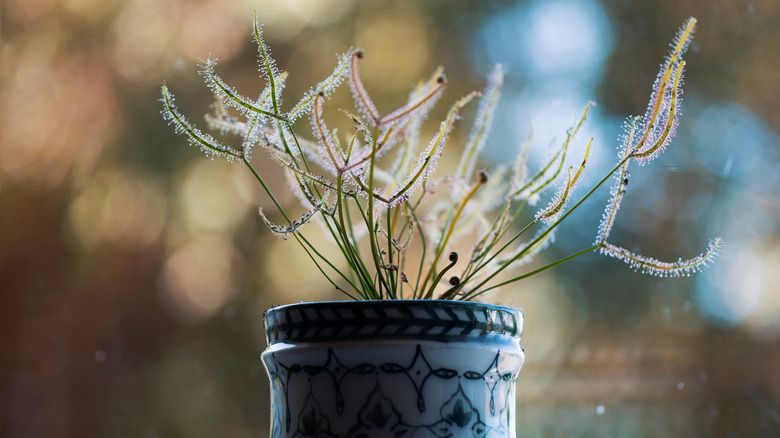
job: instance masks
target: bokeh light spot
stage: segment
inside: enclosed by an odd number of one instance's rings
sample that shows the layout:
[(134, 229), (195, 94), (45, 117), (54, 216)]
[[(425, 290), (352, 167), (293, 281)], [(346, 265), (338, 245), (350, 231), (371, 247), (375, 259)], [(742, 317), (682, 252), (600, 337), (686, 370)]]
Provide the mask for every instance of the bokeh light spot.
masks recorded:
[(123, 3), (119, 0), (105, 0), (101, 1), (91, 0), (60, 0), (62, 6), (72, 14), (93, 24), (97, 24), (102, 20), (104, 20), (112, 14), (116, 13), (116, 9)]
[(612, 37), (607, 18), (602, 6), (597, 1), (581, 1), (564, 0), (551, 2), (535, 2), (529, 11), (527, 34), (529, 38), (524, 39), (524, 48), (530, 69), (540, 76), (576, 72), (581, 73), (586, 69), (593, 69), (603, 62), (611, 50)]
[(596, 0), (577, 1), (567, 0), (545, 1), (536, 0), (526, 4), (519, 4), (491, 17), (476, 35), (473, 47), (475, 58), (486, 59), (488, 66), (497, 63), (508, 64), (509, 72), (516, 72), (532, 80), (549, 80), (564, 77), (567, 82), (579, 82), (584, 79), (596, 77), (607, 57), (612, 51), (613, 37), (608, 17), (602, 5)]
[[(284, 304), (302, 301), (314, 301), (334, 298), (326, 296), (326, 292), (335, 290), (322, 276), (306, 253), (293, 238), (287, 240), (275, 239), (265, 239), (256, 243), (255, 252), (260, 255), (263, 268), (257, 272), (257, 282), (264, 295), (268, 296), (273, 304)], [(303, 229), (306, 237), (326, 258), (334, 263), (337, 267), (343, 265), (339, 257), (338, 249), (318, 229), (308, 234), (306, 229), (319, 228), (319, 224), (309, 224)]]
[(177, 21), (164, 3), (151, 0), (131, 0), (125, 5), (113, 24), (113, 28), (107, 41), (106, 50), (117, 73), (126, 79), (133, 81), (155, 83), (159, 82), (159, 76), (151, 73), (158, 71), (162, 65), (167, 65), (170, 59), (174, 59), (173, 52), (173, 39), (176, 28), (170, 24)]
[(176, 39), (181, 40), (182, 49), (188, 58), (197, 61), (212, 56), (224, 61), (234, 56), (243, 45), (250, 30), (243, 16), (239, 17), (231, 13), (230, 8), (225, 8), (223, 2), (211, 0), (199, 3), (186, 10), (182, 19), (180, 36)]
[(242, 219), (244, 219), (249, 210), (249, 200), (243, 194), (248, 191), (244, 186), (250, 183), (239, 175), (237, 166), (225, 162), (200, 159), (190, 166), (185, 174), (181, 192), (181, 210), (185, 223), (196, 229), (218, 232), (228, 232), (235, 228)]
[(208, 318), (218, 311), (235, 292), (233, 281), (235, 274), (237, 257), (231, 243), (225, 239), (214, 237), (199, 237), (174, 250), (165, 263), (163, 270), (165, 302), (169, 311), (181, 322), (187, 324), (196, 324)]
[(1, 46), (0, 76), (3, 87), (0, 93), (0, 180), (24, 180), (39, 181), (51, 186), (60, 183), (68, 171), (75, 171), (75, 177), (83, 178), (92, 170), (98, 157), (110, 139), (116, 135), (116, 126), (119, 122), (115, 94), (108, 70), (104, 68), (95, 53), (81, 52), (61, 57), (58, 39), (63, 36), (55, 31), (37, 34), (12, 45)]
[(736, 325), (750, 316), (756, 309), (764, 290), (764, 276), (762, 272), (765, 268), (760, 257), (747, 248), (737, 248), (730, 246), (728, 252), (718, 260), (719, 269), (706, 270), (697, 276), (697, 301), (703, 313), (710, 321), (726, 326)]
[(69, 215), (71, 228), (80, 244), (88, 248), (102, 242), (111, 242), (128, 247), (150, 246), (159, 236), (165, 223), (165, 214), (166, 204), (161, 190), (154, 183), (143, 177), (127, 172), (118, 171), (103, 173), (90, 182), (77, 196), (71, 204)]
[(316, 1), (306, 0), (287, 0), (283, 1), (273, 0), (244, 0), (247, 6), (244, 10), (256, 9), (258, 13), (258, 18), (265, 28), (279, 38), (294, 38), (305, 26), (316, 24), (323, 25), (338, 20), (352, 7), (353, 0), (320, 0)]
[[(366, 55), (361, 62), (360, 68), (368, 87), (382, 93), (394, 94), (399, 90), (408, 90), (422, 77), (430, 56), (427, 29), (419, 17), (401, 12), (391, 14), (386, 14), (375, 19), (363, 20), (357, 30), (356, 41), (357, 46), (365, 50)], [(380, 111), (390, 111), (390, 108), (379, 108)]]

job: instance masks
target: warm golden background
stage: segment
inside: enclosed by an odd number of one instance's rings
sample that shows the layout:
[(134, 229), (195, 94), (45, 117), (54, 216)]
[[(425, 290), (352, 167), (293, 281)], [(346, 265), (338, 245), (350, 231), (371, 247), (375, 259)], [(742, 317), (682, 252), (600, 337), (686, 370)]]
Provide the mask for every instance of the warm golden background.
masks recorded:
[[(256, 8), (279, 67), (290, 71), (286, 103), (330, 72), (336, 55), (354, 44), (367, 52), (362, 68), (367, 86), (385, 112), (402, 101), (415, 81), (443, 64), (451, 84), (443, 103), (483, 86), (484, 75), (495, 61), (508, 65), (506, 92), (484, 165), (506, 159), (525, 138), (533, 119), (539, 148), (558, 140), (589, 98), (598, 103), (581, 138), (594, 135), (597, 148), (591, 179), (608, 168), (624, 116), (644, 113), (653, 77), (674, 33), (687, 16), (697, 16), (700, 26), (689, 54), (680, 135), (662, 159), (649, 168), (636, 168), (613, 240), (661, 258), (689, 257), (703, 250), (709, 237), (722, 236), (728, 244), (718, 262), (699, 277), (669, 280), (640, 276), (616, 261), (591, 254), (491, 297), (492, 301), (522, 308), (526, 315), (524, 343), (528, 361), (519, 380), (519, 437), (780, 436), (780, 56), (780, 4), (777, 0), (551, 1), (478, 1), (203, 0), (4, 0), (0, 6), (0, 437), (266, 437), (268, 428), (268, 387), (259, 354), (264, 347), (261, 314), (269, 306), (312, 299), (338, 299), (290, 242), (285, 243), (267, 233), (255, 211), (269, 202), (242, 166), (208, 160), (165, 125), (160, 115), (159, 86), (165, 80), (177, 96), (181, 111), (198, 121), (212, 99), (197, 74), (199, 59), (219, 57), (219, 74), (249, 96), (261, 90), (250, 33), (252, 12)], [(548, 261), (589, 246), (594, 239), (607, 189), (560, 234)], [(468, 133), (464, 125), (452, 138), (453, 148)], [(332, 105), (347, 106), (345, 92)], [(273, 165), (257, 164), (272, 176)]]

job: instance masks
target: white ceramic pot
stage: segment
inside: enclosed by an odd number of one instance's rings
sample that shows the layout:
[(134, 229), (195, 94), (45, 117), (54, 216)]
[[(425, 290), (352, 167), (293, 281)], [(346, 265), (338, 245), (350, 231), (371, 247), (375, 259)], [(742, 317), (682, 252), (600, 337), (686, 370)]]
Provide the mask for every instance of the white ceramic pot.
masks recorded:
[(514, 309), (478, 303), (449, 301), (396, 300), (305, 303), (268, 309), (265, 318), (268, 347), (262, 355), (271, 383), (271, 437), (406, 438), (429, 437), (515, 437), (515, 384), (525, 357), (520, 342), (523, 320), (522, 314)]

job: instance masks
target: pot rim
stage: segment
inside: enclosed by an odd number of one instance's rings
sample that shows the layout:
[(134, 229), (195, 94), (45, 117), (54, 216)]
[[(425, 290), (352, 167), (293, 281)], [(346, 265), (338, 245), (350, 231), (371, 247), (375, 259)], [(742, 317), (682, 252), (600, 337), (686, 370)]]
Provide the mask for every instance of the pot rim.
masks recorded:
[(280, 342), (291, 343), (304, 342), (308, 343), (374, 339), (408, 339), (442, 341), (504, 339), (521, 339), (524, 315), (519, 310), (498, 305), (466, 301), (438, 300), (364, 300), (360, 301), (332, 301), (304, 302), (274, 307), (264, 312), (266, 339), (269, 346)]

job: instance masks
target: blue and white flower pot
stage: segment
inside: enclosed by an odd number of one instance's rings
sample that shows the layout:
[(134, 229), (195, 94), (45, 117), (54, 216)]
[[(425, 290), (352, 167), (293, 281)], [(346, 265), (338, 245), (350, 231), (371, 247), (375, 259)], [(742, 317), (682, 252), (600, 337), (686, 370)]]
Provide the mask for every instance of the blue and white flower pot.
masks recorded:
[(271, 383), (271, 438), (330, 437), (337, 438), (515, 437), (515, 387), (518, 374), (524, 361), (524, 354), (520, 344), (523, 320), (522, 314), (514, 309), (472, 302), (410, 300), (305, 303), (283, 306), (266, 311), (265, 318), (268, 347), (262, 355)]

